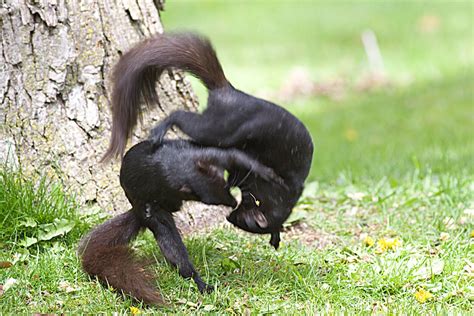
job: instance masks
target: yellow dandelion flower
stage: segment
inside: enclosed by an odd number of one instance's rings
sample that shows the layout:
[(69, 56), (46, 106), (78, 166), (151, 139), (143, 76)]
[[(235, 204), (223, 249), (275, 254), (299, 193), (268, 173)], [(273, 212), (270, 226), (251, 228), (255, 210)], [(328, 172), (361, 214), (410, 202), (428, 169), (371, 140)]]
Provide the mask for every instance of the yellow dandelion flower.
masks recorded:
[(421, 303), (425, 303), (428, 300), (434, 297), (431, 293), (423, 289), (420, 289), (414, 294), (417, 301)]
[(131, 305), (130, 310), (131, 314), (133, 315), (137, 315), (141, 313), (140, 309), (136, 307), (132, 306)]
[(363, 240), (364, 245), (369, 246), (367, 247), (372, 247), (375, 243), (374, 239), (372, 237), (368, 236), (366, 236)]
[(357, 130), (356, 130), (352, 128), (349, 128), (345, 130), (344, 135), (347, 141), (348, 140), (349, 142), (353, 142), (357, 140), (359, 135), (358, 134)]
[(389, 250), (393, 250), (394, 249), (400, 245), (400, 242), (398, 238), (380, 238), (377, 243), (379, 248), (380, 252), (384, 252)]
[(474, 230), (472, 230), (470, 234), (470, 237), (473, 238), (474, 238)]

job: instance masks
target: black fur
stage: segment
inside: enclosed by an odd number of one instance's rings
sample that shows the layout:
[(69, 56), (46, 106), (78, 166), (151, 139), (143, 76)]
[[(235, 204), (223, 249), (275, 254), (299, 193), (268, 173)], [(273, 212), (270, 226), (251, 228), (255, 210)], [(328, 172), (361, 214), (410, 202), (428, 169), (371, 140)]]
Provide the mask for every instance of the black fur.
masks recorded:
[(163, 254), (169, 263), (178, 268), (180, 274), (184, 277), (193, 279), (201, 292), (208, 292), (213, 289), (202, 280), (190, 261), (186, 248), (176, 227), (172, 214), (180, 209), (184, 200), (197, 200), (209, 204), (224, 205), (236, 208), (237, 202), (229, 191), (232, 184), (225, 180), (224, 171), (256, 175), (264, 180), (282, 183), (282, 179), (276, 175), (272, 169), (264, 166), (236, 149), (225, 150), (216, 148), (207, 148), (182, 140), (167, 140), (156, 148), (147, 140), (132, 147), (124, 156), (120, 172), (120, 183), (132, 206), (132, 210), (116, 217), (97, 227), (83, 239), (80, 248), (83, 268), (88, 273), (138, 299), (150, 304), (163, 304), (163, 299), (152, 285), (150, 273), (142, 268), (143, 264), (135, 259), (128, 244), (143, 227), (152, 231)]
[(201, 114), (182, 111), (174, 112), (157, 126), (151, 134), (150, 140), (158, 147), (168, 129), (173, 126), (177, 126), (197, 143), (208, 146), (239, 149), (251, 157), (270, 167), (284, 179), (286, 187), (273, 183), (269, 183), (257, 177), (236, 171), (231, 173), (231, 180), (243, 187), (243, 200), (239, 208), (229, 215), (228, 220), (237, 226), (247, 231), (257, 233), (272, 233), (271, 244), (277, 249), (279, 238), (279, 231), (302, 193), (304, 182), (309, 172), (313, 151), (312, 140), (305, 126), (295, 117), (287, 111), (275, 104), (249, 95), (234, 88), (227, 80), (212, 45), (206, 38), (190, 33), (156, 35), (140, 43), (121, 58), (114, 71), (115, 81), (114, 91), (113, 126), (110, 147), (103, 159), (121, 154), (142, 110), (141, 104), (143, 100), (149, 107), (159, 104), (155, 88), (155, 83), (165, 69), (173, 67), (188, 71), (203, 81), (209, 92), (207, 109)]
[[(243, 184), (248, 191), (243, 191), (243, 201), (237, 210), (231, 213), (228, 218), (230, 222), (245, 230), (256, 233), (273, 233), (278, 232), (302, 193), (304, 181), (309, 171), (313, 149), (310, 136), (303, 124), (287, 111), (276, 105), (241, 92), (230, 86), (209, 91), (208, 108), (201, 114), (182, 111), (175, 111), (152, 130), (151, 139), (154, 145), (159, 145), (167, 130), (172, 126), (176, 126), (198, 143), (208, 146), (217, 146), (223, 148), (238, 148), (262, 163), (274, 169), (276, 173), (284, 179), (286, 187), (262, 181), (256, 177), (235, 173), (230, 173), (230, 180)], [(260, 225), (254, 216), (262, 212), (268, 225)]]

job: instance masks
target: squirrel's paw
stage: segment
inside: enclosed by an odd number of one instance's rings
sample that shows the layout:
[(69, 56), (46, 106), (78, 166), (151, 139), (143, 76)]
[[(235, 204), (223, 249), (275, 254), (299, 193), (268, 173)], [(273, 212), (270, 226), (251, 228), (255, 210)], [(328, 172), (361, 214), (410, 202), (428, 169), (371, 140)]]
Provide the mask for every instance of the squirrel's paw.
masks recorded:
[(196, 283), (200, 292), (203, 294), (205, 294), (210, 293), (214, 291), (214, 287), (206, 283), (201, 280), (200, 282), (196, 281)]

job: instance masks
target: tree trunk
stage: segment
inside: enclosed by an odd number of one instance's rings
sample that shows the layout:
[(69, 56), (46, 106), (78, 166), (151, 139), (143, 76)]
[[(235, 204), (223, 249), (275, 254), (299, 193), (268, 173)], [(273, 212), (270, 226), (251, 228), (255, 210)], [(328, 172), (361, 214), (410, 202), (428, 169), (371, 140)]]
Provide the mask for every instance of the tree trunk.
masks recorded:
[[(1, 29), (0, 52), (0, 157), (19, 163), (24, 173), (28, 175), (46, 175), (60, 180), (75, 193), (80, 204), (97, 204), (105, 210), (125, 211), (129, 206), (118, 182), (119, 163), (105, 164), (97, 163), (108, 146), (111, 118), (110, 107), (110, 78), (111, 68), (121, 53), (144, 37), (163, 31), (159, 15), (159, 1), (147, 0), (7, 0), (0, 8), (0, 25)], [(161, 103), (159, 109), (145, 117), (142, 132), (138, 131), (133, 142), (140, 138), (162, 117), (176, 108), (196, 109), (197, 105), (188, 84), (180, 73), (170, 72), (164, 75), (158, 86)]]

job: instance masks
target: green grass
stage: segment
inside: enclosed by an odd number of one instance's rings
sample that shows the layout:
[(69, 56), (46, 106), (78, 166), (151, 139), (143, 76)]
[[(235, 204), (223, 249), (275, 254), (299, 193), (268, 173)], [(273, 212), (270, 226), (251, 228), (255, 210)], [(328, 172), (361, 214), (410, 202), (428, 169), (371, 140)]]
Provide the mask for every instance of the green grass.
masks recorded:
[[(167, 29), (194, 29), (209, 35), (215, 44), (227, 74), (235, 86), (252, 93), (278, 90), (293, 67), (303, 66), (317, 82), (341, 78), (348, 81), (344, 98), (311, 97), (282, 102), (308, 126), (316, 146), (309, 183), (289, 222), (290, 229), (301, 233), (283, 233), (283, 247), (277, 251), (270, 249), (267, 237), (244, 234), (233, 229), (217, 230), (207, 235), (195, 235), (185, 240), (192, 259), (205, 280), (217, 287), (211, 295), (200, 295), (193, 282), (182, 279), (176, 271), (166, 264), (150, 234), (142, 235), (133, 245), (140, 255), (153, 258), (158, 287), (170, 305), (159, 309), (146, 307), (100, 285), (82, 272), (76, 253), (78, 238), (103, 219), (97, 212), (78, 212), (88, 206), (74, 204), (72, 197), (60, 186), (45, 179), (37, 181), (2, 167), (0, 175), (0, 261), (12, 262), (13, 266), (0, 269), (0, 286), (12, 278), (17, 281), (0, 296), (0, 312), (5, 314), (58, 313), (129, 313), (132, 305), (144, 312), (166, 314), (262, 314), (369, 313), (422, 314), (473, 313), (474, 281), (471, 265), (474, 261), (474, 215), (474, 143), (473, 6), (472, 2), (298, 1), (287, 3), (276, 1), (169, 1), (162, 18)], [(379, 39), (390, 87), (362, 93), (353, 87), (369, 71), (360, 39), (361, 32), (368, 28), (373, 29)], [(381, 253), (376, 242), (383, 238), (398, 238), (400, 246)], [(415, 298), (415, 291), (428, 290), (434, 297), (421, 304)], [(437, 26), (430, 32), (422, 32), (419, 26), (424, 16)], [(364, 235), (373, 238), (376, 243), (371, 248), (364, 244)], [(205, 90), (196, 85), (200, 98), (205, 98)]]
[[(68, 195), (60, 184), (52, 182), (46, 178), (42, 178), (36, 182), (31, 181), (22, 175), (22, 170), (12, 171), (2, 166), (0, 169), (0, 201), (2, 218), (0, 220), (0, 241), (10, 243), (14, 245), (22, 242), (29, 238), (37, 238), (42, 235), (43, 231), (46, 233), (61, 233), (60, 229), (64, 229), (66, 226), (80, 228), (67, 236), (72, 240), (76, 240), (87, 225), (80, 219), (76, 213), (78, 207), (74, 202), (73, 196)], [(57, 224), (58, 219), (63, 220), (62, 224)]]
[[(374, 185), (355, 185), (349, 182), (333, 186), (316, 183), (308, 187), (290, 222), (304, 219), (309, 225), (300, 239), (314, 235), (319, 242), (326, 240), (327, 246), (319, 251), (283, 235), (284, 242), (280, 251), (274, 251), (268, 244), (268, 238), (239, 233), (232, 229), (215, 231), (207, 235), (193, 237), (186, 241), (192, 259), (206, 281), (216, 286), (216, 291), (209, 295), (201, 295), (192, 281), (182, 279), (177, 272), (165, 263), (150, 234), (143, 235), (135, 243), (135, 247), (141, 254), (155, 259), (153, 266), (156, 273), (159, 287), (170, 306), (157, 309), (145, 307), (101, 286), (82, 272), (75, 251), (78, 237), (97, 221), (97, 215), (83, 216), (71, 209), (66, 215), (58, 204), (51, 205), (48, 199), (67, 199), (66, 195), (54, 191), (54, 187), (46, 187), (47, 195), (39, 194), (34, 203), (37, 207), (48, 209), (50, 214), (85, 223), (75, 227), (64, 236), (41, 242), (26, 249), (18, 245), (18, 234), (4, 237), (0, 255), (0, 260), (15, 263), (12, 267), (0, 269), (0, 284), (11, 278), (17, 280), (0, 298), (0, 311), (10, 314), (41, 312), (46, 313), (127, 313), (132, 305), (145, 312), (173, 313), (184, 314), (205, 312), (239, 314), (248, 312), (252, 314), (271, 313), (283, 314), (350, 311), (355, 312), (369, 312), (374, 309), (382, 312), (425, 313), (429, 311), (448, 312), (472, 312), (472, 301), (474, 297), (474, 280), (464, 266), (474, 261), (473, 240), (470, 235), (474, 225), (473, 217), (466, 212), (472, 206), (473, 190), (473, 178), (458, 179), (453, 177), (416, 173), (400, 186), (383, 179)], [(367, 247), (361, 239), (365, 233), (376, 240), (383, 238), (399, 238), (401, 245), (392, 250), (378, 254), (377, 246)], [(15, 187), (18, 193), (29, 194), (30, 183), (14, 173), (4, 171), (1, 184), (9, 190), (13, 182), (22, 181), (24, 187)], [(19, 194), (12, 196), (1, 194), (0, 211), (5, 214), (7, 205), (20, 205)], [(423, 288), (435, 296), (423, 304), (416, 302), (414, 292)], [(21, 209), (14, 207), (9, 209), (11, 214), (35, 214), (33, 208)], [(449, 239), (440, 239), (441, 233), (449, 233)], [(1, 225), (2, 232), (9, 227)]]
[(414, 169), (430, 170), (439, 174), (447, 173), (461, 176), (474, 173), (474, 96), (474, 73), (461, 72), (458, 76), (443, 80), (415, 85), (408, 88), (383, 91), (366, 95), (356, 95), (343, 101), (337, 102), (326, 99), (302, 101), (288, 107), (294, 114), (301, 118), (310, 130), (315, 146), (315, 151), (310, 178), (322, 181), (335, 181), (341, 174), (356, 179), (378, 179), (385, 176), (398, 180)]

